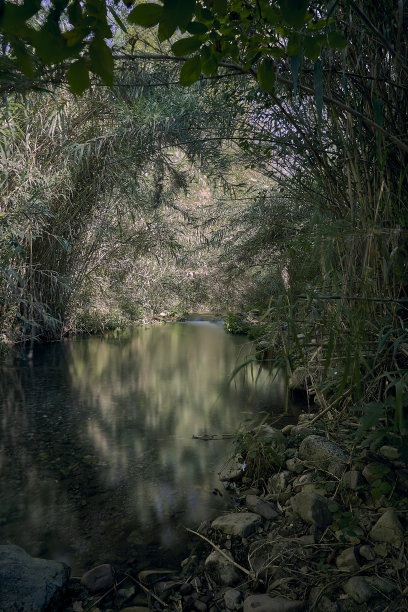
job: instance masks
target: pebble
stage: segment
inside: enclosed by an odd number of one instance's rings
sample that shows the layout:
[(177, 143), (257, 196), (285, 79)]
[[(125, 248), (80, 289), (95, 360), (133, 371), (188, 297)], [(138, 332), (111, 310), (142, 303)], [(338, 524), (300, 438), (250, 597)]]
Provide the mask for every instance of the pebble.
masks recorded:
[(81, 578), (81, 584), (87, 588), (92, 593), (94, 593), (107, 590), (113, 587), (114, 583), (114, 572), (112, 566), (109, 564), (104, 564), (97, 566), (85, 573)]
[(212, 528), (217, 529), (226, 534), (235, 535), (246, 538), (255, 532), (257, 528), (262, 522), (261, 517), (253, 513), (247, 512), (242, 512), (238, 513), (234, 513), (222, 515), (216, 518), (212, 523)]
[(289, 600), (282, 597), (272, 597), (266, 594), (260, 594), (258, 595), (251, 595), (244, 600), (243, 608), (244, 612), (297, 612), (304, 609), (304, 601)]
[(395, 546), (400, 546), (403, 540), (404, 534), (402, 526), (394, 509), (390, 507), (378, 520), (371, 530), (370, 532), (370, 536), (374, 541), (389, 543)]

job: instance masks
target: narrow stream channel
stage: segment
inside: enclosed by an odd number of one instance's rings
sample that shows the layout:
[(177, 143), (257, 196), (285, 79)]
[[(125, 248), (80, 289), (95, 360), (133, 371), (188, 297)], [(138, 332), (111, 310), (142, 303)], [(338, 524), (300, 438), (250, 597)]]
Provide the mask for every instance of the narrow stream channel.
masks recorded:
[[(243, 420), (261, 418), (264, 413), (281, 415), (283, 403), (283, 383), (278, 380), (272, 384), (266, 369), (256, 365), (240, 372), (229, 386), (225, 383), (232, 371), (252, 350), (244, 338), (227, 335), (219, 321), (198, 320), (153, 327), (143, 327), (108, 337), (89, 337), (36, 347), (32, 356), (8, 361), (0, 367), (0, 543), (20, 545), (33, 555), (63, 561), (72, 566), (74, 576), (98, 563), (110, 562), (122, 568), (176, 567), (186, 552), (185, 526), (196, 528), (203, 519), (215, 516), (231, 503), (227, 494), (219, 495), (214, 489), (221, 489), (217, 474), (231, 447), (231, 440), (194, 440), (193, 435), (234, 433)], [(293, 420), (290, 406), (289, 413), (280, 423)]]

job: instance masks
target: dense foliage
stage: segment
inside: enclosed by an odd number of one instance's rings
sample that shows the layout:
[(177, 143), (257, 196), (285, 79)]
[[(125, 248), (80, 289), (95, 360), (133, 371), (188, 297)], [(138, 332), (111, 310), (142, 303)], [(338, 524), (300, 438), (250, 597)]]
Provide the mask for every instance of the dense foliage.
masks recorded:
[[(12, 328), (19, 338), (59, 335), (79, 326), (94, 329), (95, 304), (113, 316), (113, 325), (165, 309), (177, 311), (197, 307), (257, 309), (263, 322), (259, 329), (264, 354), (285, 369), (288, 381), (296, 370), (325, 411), (354, 407), (364, 412), (363, 428), (378, 422), (391, 424), (396, 433), (405, 433), (408, 403), (407, 272), (408, 238), (408, 163), (406, 75), (408, 70), (407, 11), (404, 3), (343, 1), (315, 3), (291, 0), (247, 2), (239, 0), (138, 3), (133, 7), (102, 2), (26, 3), (6, 3), (0, 27), (2, 45), (0, 87), (5, 96), (1, 124), (3, 198), (1, 212), (2, 327), (7, 336)], [(378, 439), (391, 435), (389, 428), (376, 433)]]

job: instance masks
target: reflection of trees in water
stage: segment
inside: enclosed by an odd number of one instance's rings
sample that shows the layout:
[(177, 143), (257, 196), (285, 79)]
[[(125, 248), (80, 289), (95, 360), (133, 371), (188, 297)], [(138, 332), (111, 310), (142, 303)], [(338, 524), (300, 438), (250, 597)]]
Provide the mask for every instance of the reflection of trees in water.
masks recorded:
[[(118, 338), (93, 338), (39, 348), (32, 362), (18, 368), (4, 368), (0, 373), (0, 389), (3, 399), (1, 411), (0, 468), (4, 477), (0, 489), (1, 499), (9, 498), (8, 508), (3, 504), (2, 540), (10, 536), (34, 554), (52, 554), (51, 541), (69, 543), (75, 556), (94, 561), (109, 547), (113, 556), (131, 531), (143, 529), (146, 540), (150, 528), (152, 537), (169, 542), (182, 513), (184, 522), (193, 526), (208, 513), (208, 507), (220, 502), (210, 494), (217, 479), (213, 471), (220, 463), (226, 451), (226, 443), (217, 441), (208, 443), (192, 439), (192, 435), (202, 433), (228, 433), (236, 430), (250, 401), (254, 401), (259, 390), (266, 393), (267, 381), (262, 371), (255, 386), (256, 376), (241, 372), (229, 387), (224, 384), (236, 364), (235, 340), (216, 327), (180, 325), (135, 330)], [(42, 549), (40, 541), (30, 543), (30, 532), (44, 533), (49, 525), (48, 545)], [(7, 495), (12, 482), (16, 485), (15, 494)]]

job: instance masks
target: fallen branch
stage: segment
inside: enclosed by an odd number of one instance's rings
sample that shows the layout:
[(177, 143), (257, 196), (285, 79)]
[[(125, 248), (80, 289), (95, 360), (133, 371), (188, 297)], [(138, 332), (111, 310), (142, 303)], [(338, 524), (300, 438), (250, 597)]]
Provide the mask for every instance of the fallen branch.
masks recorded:
[(191, 529), (186, 527), (186, 530), (201, 538), (211, 545), (214, 549), (233, 565), (252, 579), (255, 579), (255, 575), (250, 571), (237, 563), (219, 548), (219, 547), (206, 537), (199, 533)]

